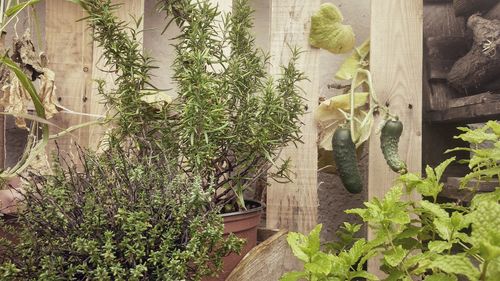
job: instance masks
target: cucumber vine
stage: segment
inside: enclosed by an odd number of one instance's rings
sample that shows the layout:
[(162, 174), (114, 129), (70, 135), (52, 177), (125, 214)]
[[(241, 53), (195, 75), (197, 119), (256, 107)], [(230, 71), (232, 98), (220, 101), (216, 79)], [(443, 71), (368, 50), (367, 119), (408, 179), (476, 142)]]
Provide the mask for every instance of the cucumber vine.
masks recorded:
[[(346, 177), (344, 172), (347, 166), (352, 167), (352, 163), (356, 161), (355, 148), (358, 148), (371, 136), (375, 113), (382, 113), (383, 119), (380, 125), (381, 135), (381, 149), (388, 165), (393, 171), (402, 174), (406, 173), (406, 165), (398, 155), (398, 143), (401, 132), (390, 128), (396, 124), (402, 129), (402, 124), (398, 117), (391, 112), (387, 106), (379, 102), (374, 89), (371, 73), (368, 69), (369, 61), (369, 41), (367, 40), (352, 52), (351, 56), (347, 58), (335, 75), (336, 79), (351, 80), (347, 93), (333, 97), (322, 102), (316, 111), (315, 116), (320, 128), (320, 138), (319, 147), (325, 150), (333, 150), (333, 161), (348, 191), (354, 190), (348, 187), (350, 181), (360, 177), (355, 169), (350, 173), (353, 178)], [(339, 9), (331, 4), (322, 4), (320, 9), (312, 18), (310, 41), (313, 45), (327, 50), (334, 53), (339, 50), (346, 51), (345, 46), (351, 46), (352, 37), (348, 31), (352, 31), (350, 27), (341, 24), (343, 18)], [(341, 134), (336, 134), (336, 130), (344, 130), (345, 126), (349, 128), (352, 141), (356, 147), (347, 153), (344, 147), (350, 147), (347, 143), (343, 143), (337, 138)], [(335, 144), (344, 146), (336, 150)], [(345, 157), (350, 154), (350, 158)]]

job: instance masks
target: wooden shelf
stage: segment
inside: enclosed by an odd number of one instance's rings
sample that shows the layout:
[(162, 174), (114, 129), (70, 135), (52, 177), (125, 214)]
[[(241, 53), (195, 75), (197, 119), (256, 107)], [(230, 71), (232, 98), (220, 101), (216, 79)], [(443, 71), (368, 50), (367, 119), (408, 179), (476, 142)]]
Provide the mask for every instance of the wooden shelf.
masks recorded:
[(500, 93), (487, 92), (485, 93), (453, 99), (449, 99), (447, 108), (443, 110), (428, 111), (426, 114), (426, 120), (433, 122), (460, 122), (475, 123), (500, 118)]
[(499, 186), (499, 182), (497, 181), (487, 182), (483, 182), (477, 185), (477, 181), (472, 181), (469, 183), (469, 187), (473, 187), (477, 186), (475, 193), (469, 189), (460, 189), (460, 177), (448, 177), (442, 191), (439, 196), (442, 197), (460, 201), (463, 202), (469, 202), (472, 198), (474, 194), (478, 193), (482, 193), (491, 192), (495, 190), (495, 188)]

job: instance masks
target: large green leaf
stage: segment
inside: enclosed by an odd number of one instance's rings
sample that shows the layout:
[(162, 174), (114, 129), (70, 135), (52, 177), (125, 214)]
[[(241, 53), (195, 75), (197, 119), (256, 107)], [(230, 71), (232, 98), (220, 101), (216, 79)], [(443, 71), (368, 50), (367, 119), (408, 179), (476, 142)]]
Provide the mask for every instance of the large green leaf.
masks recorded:
[(387, 264), (393, 267), (397, 266), (402, 262), (406, 255), (407, 255), (408, 251), (404, 249), (401, 245), (398, 246), (384, 253), (384, 259)]
[(29, 1), (25, 1), (11, 7), (5, 11), (5, 15), (8, 17), (10, 17), (19, 12), (28, 6), (33, 5), (41, 1), (39, 0), (31, 0)]
[(478, 269), (472, 264), (468, 257), (461, 255), (446, 255), (444, 256), (440, 256), (434, 260), (431, 264), (431, 268), (436, 268), (444, 272), (454, 274), (460, 274), (468, 277), (472, 281), (477, 280), (480, 274)]

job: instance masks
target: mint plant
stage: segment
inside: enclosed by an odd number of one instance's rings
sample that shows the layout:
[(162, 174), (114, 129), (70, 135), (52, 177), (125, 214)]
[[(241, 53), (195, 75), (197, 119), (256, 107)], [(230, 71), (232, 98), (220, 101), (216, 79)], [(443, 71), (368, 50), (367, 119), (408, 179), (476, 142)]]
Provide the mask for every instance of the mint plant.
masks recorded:
[[(379, 258), (381, 262), (381, 270), (387, 274), (386, 280), (432, 280), (452, 281), (462, 277), (469, 280), (494, 281), (500, 276), (500, 187), (491, 193), (477, 194), (466, 207), (455, 203), (438, 203), (437, 198), (443, 187), (441, 179), (446, 167), (456, 159), (450, 158), (434, 168), (427, 166), (425, 177), (410, 173), (400, 176), (395, 185), (383, 198), (374, 198), (364, 204), (365, 208), (346, 210), (347, 213), (357, 215), (374, 230), (374, 238), (368, 242), (363, 238), (355, 238), (354, 234), (361, 227), (348, 224), (342, 233), (352, 233), (351, 238), (344, 238), (324, 250), (319, 245), (319, 233), (322, 226), (318, 226), (307, 236), (296, 233), (289, 233), (288, 241), (296, 257), (304, 262), (304, 270), (297, 272), (291, 272), (284, 275), (281, 281), (302, 280), (353, 280), (360, 277), (370, 280), (380, 280), (363, 269), (367, 259)], [(463, 161), (469, 164), (471, 172), (462, 178), (461, 186), (467, 189), (471, 180), (481, 181), (498, 179), (498, 162), (500, 158), (500, 124), (494, 120), (477, 129), (459, 128), (463, 133), (455, 137), (471, 143), (471, 147), (457, 148), (449, 151), (464, 150), (473, 152), (471, 159)], [(421, 200), (404, 201), (402, 197), (415, 192), (422, 196)], [(486, 141), (493, 142), (491, 147), (478, 146)]]

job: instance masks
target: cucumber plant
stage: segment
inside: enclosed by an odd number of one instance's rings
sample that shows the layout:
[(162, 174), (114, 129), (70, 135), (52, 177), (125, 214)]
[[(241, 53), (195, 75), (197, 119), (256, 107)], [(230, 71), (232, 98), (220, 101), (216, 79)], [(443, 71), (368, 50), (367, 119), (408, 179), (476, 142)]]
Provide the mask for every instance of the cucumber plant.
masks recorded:
[[(356, 193), (361, 192), (362, 187), (361, 176), (357, 167), (356, 148), (360, 148), (363, 143), (371, 136), (374, 119), (375, 112), (382, 113), (383, 117), (380, 139), (382, 152), (389, 167), (394, 171), (401, 174), (406, 173), (406, 165), (398, 153), (398, 143), (404, 126), (397, 116), (390, 113), (388, 108), (379, 102), (374, 91), (371, 75), (368, 69), (369, 61), (369, 50), (370, 44), (368, 40), (352, 52), (336, 73), (335, 78), (342, 80), (351, 80), (350, 86), (344, 87), (348, 92), (333, 97), (321, 103), (315, 113), (315, 117), (320, 129), (320, 148), (328, 151), (332, 150), (334, 165), (344, 185), (349, 192)], [(311, 28), (310, 41), (312, 45), (325, 49), (333, 53), (346, 52), (346, 46), (352, 47), (353, 36), (351, 27), (341, 24), (343, 18), (339, 9), (332, 4), (328, 3), (322, 5), (317, 13), (313, 15)], [(350, 140), (346, 139), (346, 127), (350, 132)]]

